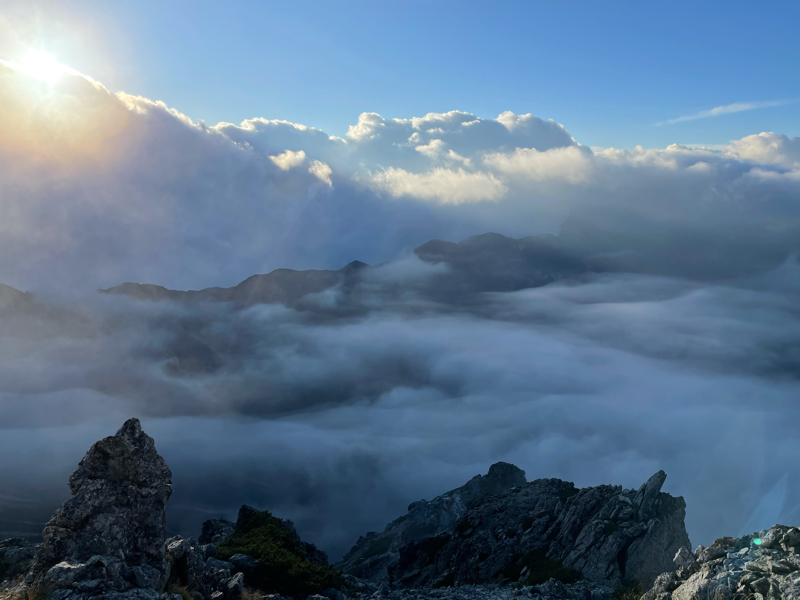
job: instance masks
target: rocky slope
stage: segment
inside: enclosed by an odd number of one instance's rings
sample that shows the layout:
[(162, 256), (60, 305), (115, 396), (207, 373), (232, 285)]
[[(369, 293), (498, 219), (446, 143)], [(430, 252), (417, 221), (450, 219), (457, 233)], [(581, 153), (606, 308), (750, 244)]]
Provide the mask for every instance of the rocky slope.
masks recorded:
[[(414, 253), (425, 262), (448, 265), (449, 269), (433, 276), (417, 291), (442, 300), (456, 300), (466, 293), (493, 291), (509, 291), (541, 286), (555, 281), (605, 269), (584, 258), (556, 235), (540, 235), (514, 239), (494, 232), (468, 238), (460, 243), (432, 240), (415, 249)], [(370, 266), (355, 260), (340, 270), (305, 270), (278, 269), (266, 274), (253, 275), (232, 288), (213, 287), (194, 291), (179, 291), (151, 284), (127, 283), (101, 291), (105, 293), (126, 295), (136, 299), (152, 301), (213, 302), (226, 301), (244, 305), (280, 303), (289, 306), (297, 306), (305, 296), (324, 291), (340, 284), (346, 289), (358, 284), (361, 273)]]
[(707, 548), (699, 545), (694, 553), (683, 546), (673, 559), (677, 570), (663, 573), (657, 578), (653, 587), (643, 596), (642, 600), (726, 600), (739, 598), (753, 600), (800, 600), (800, 528), (777, 525), (769, 529), (739, 538), (726, 537), (720, 538)]
[(394, 587), (414, 587), (490, 583), (539, 584), (553, 576), (567, 583), (580, 578), (616, 587), (624, 580), (635, 580), (649, 587), (660, 573), (670, 569), (675, 551), (690, 542), (684, 526), (685, 502), (660, 491), (666, 476), (661, 470), (637, 490), (623, 490), (618, 485), (578, 489), (571, 483), (555, 479), (541, 479), (508, 490), (498, 495), (485, 495), (474, 500), (458, 518), (442, 524), (435, 515), (427, 531), (437, 531), (426, 538), (403, 536), (412, 520), (412, 513), (390, 524), (384, 532), (362, 538), (340, 564), (347, 572), (380, 584), (388, 584)]
[(422, 500), (409, 505), (407, 514), (391, 522), (381, 533), (370, 532), (360, 538), (337, 566), (344, 572), (379, 583), (390, 583), (389, 571), (395, 568), (400, 558), (400, 550), (408, 545), (441, 533), (452, 531), (459, 520), (476, 501), (487, 495), (499, 494), (511, 488), (526, 484), (525, 473), (514, 465), (500, 462), (491, 466), (486, 476), (477, 475), (466, 484), (439, 496), (430, 501)]
[(581, 489), (559, 479), (542, 479), (526, 483), (523, 471), (507, 463), (498, 463), (460, 488), (410, 505), (408, 514), (390, 523), (383, 532), (364, 535), (340, 564), (351, 573), (341, 576), (328, 566), (325, 553), (300, 539), (292, 523), (244, 506), (236, 523), (220, 519), (205, 522), (200, 542), (178, 536), (167, 538), (164, 507), (172, 492), (171, 471), (136, 419), (130, 419), (116, 434), (94, 443), (69, 480), (73, 496), (58, 509), (46, 526), (40, 546), (15, 537), (0, 543), (0, 600), (241, 600), (245, 597), (275, 600), (290, 596), (315, 600), (399, 600), (424, 599), (475, 600), (529, 598), (536, 600), (613, 600), (622, 583), (638, 582), (650, 590), (625, 596), (645, 600), (800, 600), (800, 528), (779, 526), (742, 538), (720, 538), (709, 547), (691, 552), (683, 521), (685, 502), (660, 491), (666, 476), (661, 470), (635, 491), (607, 485)]

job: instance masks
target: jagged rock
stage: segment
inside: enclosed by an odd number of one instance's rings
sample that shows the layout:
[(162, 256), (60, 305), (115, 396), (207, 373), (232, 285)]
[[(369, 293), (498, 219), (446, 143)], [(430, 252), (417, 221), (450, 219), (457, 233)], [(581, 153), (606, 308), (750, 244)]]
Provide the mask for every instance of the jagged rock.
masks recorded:
[[(612, 587), (620, 585), (622, 580), (636, 580), (646, 586), (651, 586), (658, 575), (673, 568), (672, 558), (681, 547), (690, 545), (684, 524), (685, 502), (660, 491), (667, 474), (660, 470), (636, 491), (608, 485), (579, 490), (571, 483), (555, 479), (542, 479), (509, 489), (498, 495), (479, 495), (447, 530), (435, 532), (445, 520), (431, 518), (433, 535), (404, 541), (403, 533), (425, 530), (408, 526), (414, 512), (394, 522), (382, 533), (363, 537), (341, 565), (350, 567), (352, 573), (378, 584), (388, 584), (395, 588), (512, 582), (539, 584), (552, 577), (567, 583), (581, 577), (592, 582)], [(400, 540), (389, 538), (393, 532)]]
[(191, 592), (196, 592), (208, 597), (215, 590), (221, 589), (230, 576), (230, 570), (224, 569), (222, 574), (205, 563), (203, 547), (198, 545), (192, 538), (186, 539), (178, 536), (166, 540), (166, 550), (171, 569), (169, 583), (185, 587)]
[(167, 580), (169, 573), (164, 544), (166, 536), (165, 505), (172, 492), (171, 473), (165, 461), (156, 451), (153, 440), (143, 432), (138, 419), (129, 419), (115, 435), (103, 439), (93, 445), (70, 478), (69, 483), (73, 496), (59, 508), (44, 528), (42, 544), (38, 548), (30, 576), (31, 595), (35, 599), (46, 598), (59, 590), (72, 590), (75, 600), (101, 594), (104, 598), (119, 597), (158, 597)]
[(233, 535), (235, 528), (235, 524), (229, 520), (223, 519), (213, 519), (205, 521), (202, 525), (202, 530), (198, 540), (200, 544), (213, 544), (217, 545)]
[(217, 570), (226, 570), (233, 571), (235, 567), (232, 563), (226, 561), (222, 561), (217, 559), (213, 557), (209, 557), (206, 561), (207, 566), (212, 569)]
[(29, 571), (35, 555), (37, 546), (29, 541), (22, 538), (17, 537), (0, 541), (0, 583), (6, 580), (10, 580)]
[(684, 566), (672, 573), (665, 573), (657, 579), (654, 586), (643, 596), (643, 600), (711, 600), (744, 597), (777, 600), (796, 600), (800, 598), (800, 529), (777, 525), (769, 529), (741, 538), (724, 537), (717, 540), (708, 548), (698, 547), (696, 554), (698, 569), (693, 573)]
[(491, 466), (486, 476), (478, 475), (462, 486), (439, 496), (430, 501), (422, 500), (409, 505), (408, 514), (390, 523), (382, 533), (371, 532), (361, 537), (337, 566), (342, 572), (378, 583), (388, 583), (390, 570), (400, 559), (400, 548), (438, 534), (451, 531), (470, 506), (483, 497), (502, 493), (511, 488), (526, 484), (525, 472), (510, 463), (499, 462)]
[(227, 583), (225, 594), (226, 600), (241, 600), (244, 586), (244, 574), (240, 572), (232, 576)]
[(231, 556), (228, 562), (232, 564), (236, 570), (242, 572), (246, 576), (252, 575), (255, 571), (259, 564), (259, 561), (253, 557), (243, 554), (236, 554)]

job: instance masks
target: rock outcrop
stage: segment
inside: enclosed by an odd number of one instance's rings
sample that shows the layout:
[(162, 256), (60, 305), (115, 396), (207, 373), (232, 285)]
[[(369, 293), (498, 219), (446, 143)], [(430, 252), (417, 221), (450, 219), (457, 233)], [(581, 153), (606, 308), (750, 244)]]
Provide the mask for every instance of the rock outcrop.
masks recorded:
[(777, 525), (769, 529), (739, 538), (726, 537), (720, 538), (707, 548), (700, 546), (693, 553), (686, 547), (681, 547), (674, 557), (675, 570), (659, 575), (651, 589), (644, 595), (642, 600), (732, 600), (738, 598), (747, 598), (751, 600), (800, 600), (800, 528)]
[(45, 598), (79, 600), (92, 597), (115, 598), (158, 598), (170, 574), (164, 547), (166, 535), (165, 506), (172, 492), (171, 473), (165, 461), (156, 451), (153, 439), (144, 433), (137, 419), (129, 419), (116, 434), (99, 441), (92, 446), (68, 481), (73, 496), (59, 508), (44, 528), (42, 544), (38, 548), (27, 584), (34, 599)]
[(235, 523), (226, 519), (211, 519), (205, 521), (202, 525), (201, 533), (198, 539), (200, 544), (218, 544), (229, 538), (235, 532)]
[(463, 486), (438, 496), (431, 501), (421, 500), (409, 505), (407, 514), (391, 522), (381, 533), (371, 532), (361, 537), (337, 566), (343, 572), (378, 583), (390, 583), (389, 571), (399, 562), (401, 548), (444, 532), (451, 532), (458, 521), (474, 503), (485, 496), (499, 494), (511, 488), (526, 484), (525, 472), (511, 464), (499, 462), (491, 466), (486, 476), (477, 475)]
[[(403, 588), (493, 583), (540, 584), (553, 577), (567, 583), (580, 579), (614, 587), (626, 580), (635, 580), (649, 587), (660, 573), (672, 568), (672, 558), (679, 547), (690, 544), (684, 525), (685, 502), (660, 491), (667, 475), (660, 470), (636, 491), (609, 485), (578, 489), (571, 483), (555, 479), (541, 479), (497, 493), (479, 495), (453, 520), (440, 519), (441, 512), (434, 512), (427, 528), (413, 519), (430, 513), (416, 510), (389, 525), (383, 534), (371, 534), (361, 539), (341, 564), (352, 574), (380, 584)], [(426, 537), (406, 533), (426, 532)]]
[(8, 587), (14, 579), (22, 575), (27, 574), (32, 564), (36, 552), (37, 546), (26, 539), (17, 537), (0, 541), (0, 590), (4, 587)]

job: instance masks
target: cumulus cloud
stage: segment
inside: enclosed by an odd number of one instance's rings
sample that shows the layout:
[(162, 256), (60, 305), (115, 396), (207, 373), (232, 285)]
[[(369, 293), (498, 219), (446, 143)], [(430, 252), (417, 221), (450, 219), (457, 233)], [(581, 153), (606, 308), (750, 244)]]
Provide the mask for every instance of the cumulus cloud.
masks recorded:
[(418, 174), (395, 168), (390, 168), (372, 175), (370, 183), (375, 189), (384, 191), (395, 197), (407, 196), (413, 198), (450, 204), (457, 204), (487, 201), (497, 201), (504, 195), (507, 189), (500, 180), (490, 173), (468, 172), (461, 168), (455, 170), (437, 168), (425, 173)]
[(309, 172), (321, 181), (329, 186), (332, 186), (332, 182), (330, 176), (332, 173), (332, 169), (326, 164), (320, 161), (314, 160), (309, 167)]
[(725, 151), (726, 155), (742, 160), (764, 165), (775, 165), (791, 170), (800, 170), (800, 137), (790, 138), (785, 135), (766, 132), (758, 134), (747, 136), (739, 140), (733, 140)]
[(268, 157), (281, 170), (285, 171), (298, 166), (304, 162), (306, 157), (305, 152), (301, 150), (296, 152), (289, 150), (277, 155)]

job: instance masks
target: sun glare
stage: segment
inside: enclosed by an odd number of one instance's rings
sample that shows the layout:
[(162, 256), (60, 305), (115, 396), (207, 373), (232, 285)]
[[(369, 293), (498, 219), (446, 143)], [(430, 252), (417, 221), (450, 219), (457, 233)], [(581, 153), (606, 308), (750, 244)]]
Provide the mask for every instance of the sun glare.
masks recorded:
[(72, 69), (61, 64), (51, 55), (42, 51), (34, 51), (26, 55), (19, 64), (19, 68), (30, 75), (49, 83), (53, 83), (60, 77), (65, 74), (72, 72)]

